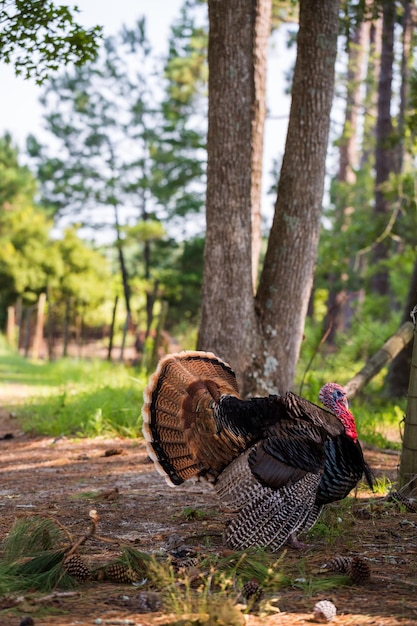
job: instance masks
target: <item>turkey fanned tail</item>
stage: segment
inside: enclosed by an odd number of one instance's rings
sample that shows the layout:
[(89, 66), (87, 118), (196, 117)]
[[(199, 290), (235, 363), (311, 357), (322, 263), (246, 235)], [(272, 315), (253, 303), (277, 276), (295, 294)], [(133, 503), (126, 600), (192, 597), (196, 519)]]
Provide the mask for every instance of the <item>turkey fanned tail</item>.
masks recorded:
[(177, 485), (193, 477), (204, 477), (214, 482), (227, 465), (261, 437), (262, 429), (278, 420), (276, 397), (256, 398), (245, 401), (240, 399), (235, 376), (229, 365), (211, 353), (189, 351), (170, 355), (161, 360), (144, 393), (143, 420), (143, 430), (149, 454), (159, 472), (164, 475), (170, 484)]

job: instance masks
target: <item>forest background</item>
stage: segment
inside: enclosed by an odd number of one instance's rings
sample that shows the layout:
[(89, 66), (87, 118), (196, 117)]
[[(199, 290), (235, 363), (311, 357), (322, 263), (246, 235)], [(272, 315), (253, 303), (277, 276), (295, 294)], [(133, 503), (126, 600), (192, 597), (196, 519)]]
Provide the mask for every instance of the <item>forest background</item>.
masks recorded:
[[(0, 140), (1, 185), (0, 320), (10, 344), (34, 359), (67, 357), (74, 342), (80, 355), (89, 341), (104, 345), (106, 358), (124, 361), (127, 347), (136, 346), (135, 364), (149, 372), (162, 351), (175, 347), (214, 349), (235, 368), (246, 392), (260, 381), (253, 374), (259, 361), (264, 391), (294, 387), (315, 400), (320, 384), (330, 376), (346, 383), (409, 315), (416, 297), (415, 142), (415, 7), (413, 2), (342, 2), (338, 18), (336, 80), (327, 152), (324, 200), (319, 206), (321, 231), (312, 285), (309, 276), (298, 276), (291, 291), (287, 285), (290, 273), (283, 264), (279, 300), (285, 304), (285, 316), (274, 310), (275, 326), (267, 325), (271, 340), (292, 344), (272, 361), (261, 332), (250, 331), (241, 343), (234, 330), (242, 327), (239, 309), (256, 313), (262, 304), (258, 291), (256, 302), (249, 302), (247, 276), (251, 276), (251, 292), (267, 280), (259, 268), (275, 265), (267, 256), (273, 214), (260, 216), (260, 179), (254, 180), (254, 163), (247, 201), (251, 204), (253, 232), (262, 234), (253, 244), (249, 265), (244, 254), (229, 275), (222, 263), (207, 277), (202, 294), (204, 264), (207, 144), (208, 14), (205, 2), (185, 1), (172, 27), (166, 57), (155, 56), (147, 36), (146, 19), (124, 26), (116, 36), (104, 37), (98, 55), (79, 66), (55, 67), (46, 75), (23, 62), (18, 68), (43, 84), (42, 102), (49, 139), (31, 134), (22, 153), (9, 133)], [(411, 343), (387, 370), (383, 369), (363, 393), (360, 402), (372, 410), (373, 420), (366, 425), (368, 438), (382, 436), (381, 422), (399, 428), (409, 377)], [(272, 2), (271, 30), (285, 38), (295, 59), (298, 24), (298, 3)], [(233, 238), (229, 218), (234, 210), (226, 206), (211, 209), (216, 221)], [(282, 157), (277, 148), (270, 186), (271, 197), (276, 197)], [(304, 220), (297, 241), (319, 241), (313, 226)], [(284, 151), (295, 154), (304, 139), (301, 132)], [(292, 265), (304, 260), (302, 247), (290, 249)], [(228, 340), (210, 324), (209, 316), (229, 331)], [(216, 300), (207, 285), (210, 278), (218, 280)], [(247, 57), (254, 51), (252, 30), (248, 36)], [(289, 92), (294, 71), (290, 65), (287, 78)], [(305, 167), (293, 177), (302, 182)], [(246, 110), (253, 108), (241, 93)], [(275, 275), (268, 285), (280, 285)], [(321, 197), (321, 182), (314, 191)], [(246, 144), (250, 156), (252, 136)], [(304, 288), (295, 296), (297, 284)]]

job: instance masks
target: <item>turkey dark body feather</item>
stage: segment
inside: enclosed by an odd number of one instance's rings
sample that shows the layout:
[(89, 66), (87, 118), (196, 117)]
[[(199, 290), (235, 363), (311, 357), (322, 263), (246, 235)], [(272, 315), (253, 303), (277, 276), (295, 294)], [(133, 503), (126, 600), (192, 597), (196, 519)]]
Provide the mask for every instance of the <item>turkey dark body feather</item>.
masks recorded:
[(311, 527), (317, 519), (323, 505), (346, 497), (364, 475), (372, 488), (372, 472), (365, 462), (352, 415), (348, 410), (343, 388), (330, 382), (321, 389), (320, 398), (332, 411), (327, 410), (290, 392), (283, 395), (241, 400), (232, 368), (212, 354), (203, 352), (186, 352), (167, 356), (162, 359), (145, 392), (143, 429), (149, 453), (157, 469), (174, 486), (192, 478), (204, 478), (212, 483), (222, 504), (236, 513), (225, 531), (225, 541), (231, 548), (242, 549), (252, 546), (268, 546), (275, 550), (296, 533)]

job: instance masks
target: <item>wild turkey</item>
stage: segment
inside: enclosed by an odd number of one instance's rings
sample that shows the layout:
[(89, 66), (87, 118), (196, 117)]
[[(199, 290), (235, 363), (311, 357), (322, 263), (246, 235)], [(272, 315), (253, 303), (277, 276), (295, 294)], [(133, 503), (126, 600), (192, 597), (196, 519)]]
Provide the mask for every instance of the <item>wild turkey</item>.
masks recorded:
[(331, 412), (290, 392), (281, 396), (257, 397), (246, 400), (240, 399), (235, 375), (230, 366), (212, 353), (190, 351), (166, 356), (160, 362), (145, 391), (143, 413), (143, 430), (149, 455), (160, 472), (173, 487), (193, 478), (203, 478), (212, 483), (223, 505), (236, 513), (225, 530), (225, 543), (233, 549), (245, 549), (251, 546), (269, 547), (277, 551), (288, 539), (298, 546), (295, 534), (312, 527), (325, 504), (342, 499), (356, 486), (363, 474), (372, 488), (372, 472), (364, 460), (353, 416), (348, 409), (346, 394), (340, 384), (328, 383), (320, 390), (319, 399)]

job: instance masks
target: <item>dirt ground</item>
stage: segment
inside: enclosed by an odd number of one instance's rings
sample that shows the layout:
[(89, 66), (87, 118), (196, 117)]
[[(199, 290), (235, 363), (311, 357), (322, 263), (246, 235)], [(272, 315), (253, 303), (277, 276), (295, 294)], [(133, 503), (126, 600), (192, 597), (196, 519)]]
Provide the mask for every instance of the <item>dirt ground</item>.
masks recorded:
[[(217, 508), (213, 492), (203, 482), (174, 489), (167, 486), (148, 461), (144, 443), (140, 440), (71, 440), (64, 438), (32, 438), (20, 432), (18, 423), (4, 408), (0, 413), (0, 545), (16, 519), (26, 516), (44, 515), (54, 519), (76, 538), (81, 537), (89, 526), (89, 510), (96, 509), (100, 518), (97, 535), (114, 541), (110, 544), (94, 537), (83, 546), (83, 553), (92, 566), (108, 561), (119, 554), (121, 545), (130, 545), (147, 552), (167, 550), (178, 542), (193, 546), (197, 551), (222, 550), (222, 533), (225, 517)], [(417, 514), (383, 502), (382, 496), (365, 494), (355, 503), (354, 514), (340, 522), (347, 527), (331, 542), (326, 538), (315, 538), (313, 546), (303, 551), (287, 549), (283, 561), (288, 572), (303, 571), (304, 579), (314, 580), (321, 565), (336, 555), (350, 556), (361, 555), (371, 567), (371, 580), (365, 584), (340, 586), (327, 591), (314, 592), (314, 585), (289, 586), (279, 590), (279, 611), (266, 617), (250, 614), (244, 618), (248, 626), (283, 626), (312, 624), (312, 610), (317, 600), (328, 599), (337, 606), (337, 615), (332, 625), (387, 626), (417, 624)], [(0, 596), (0, 626), (17, 626), (24, 624), (68, 626), (73, 625), (126, 625), (161, 626), (171, 620), (164, 612), (141, 612), (135, 603), (140, 591), (138, 586), (89, 581), (70, 595), (55, 595), (39, 600), (39, 594), (28, 594), (15, 606), (10, 606), (9, 598)], [(365, 449), (365, 456), (378, 475), (395, 481), (399, 455)], [(186, 519), (180, 514), (186, 506), (208, 512), (206, 519)], [(183, 625), (193, 622), (182, 620)]]

